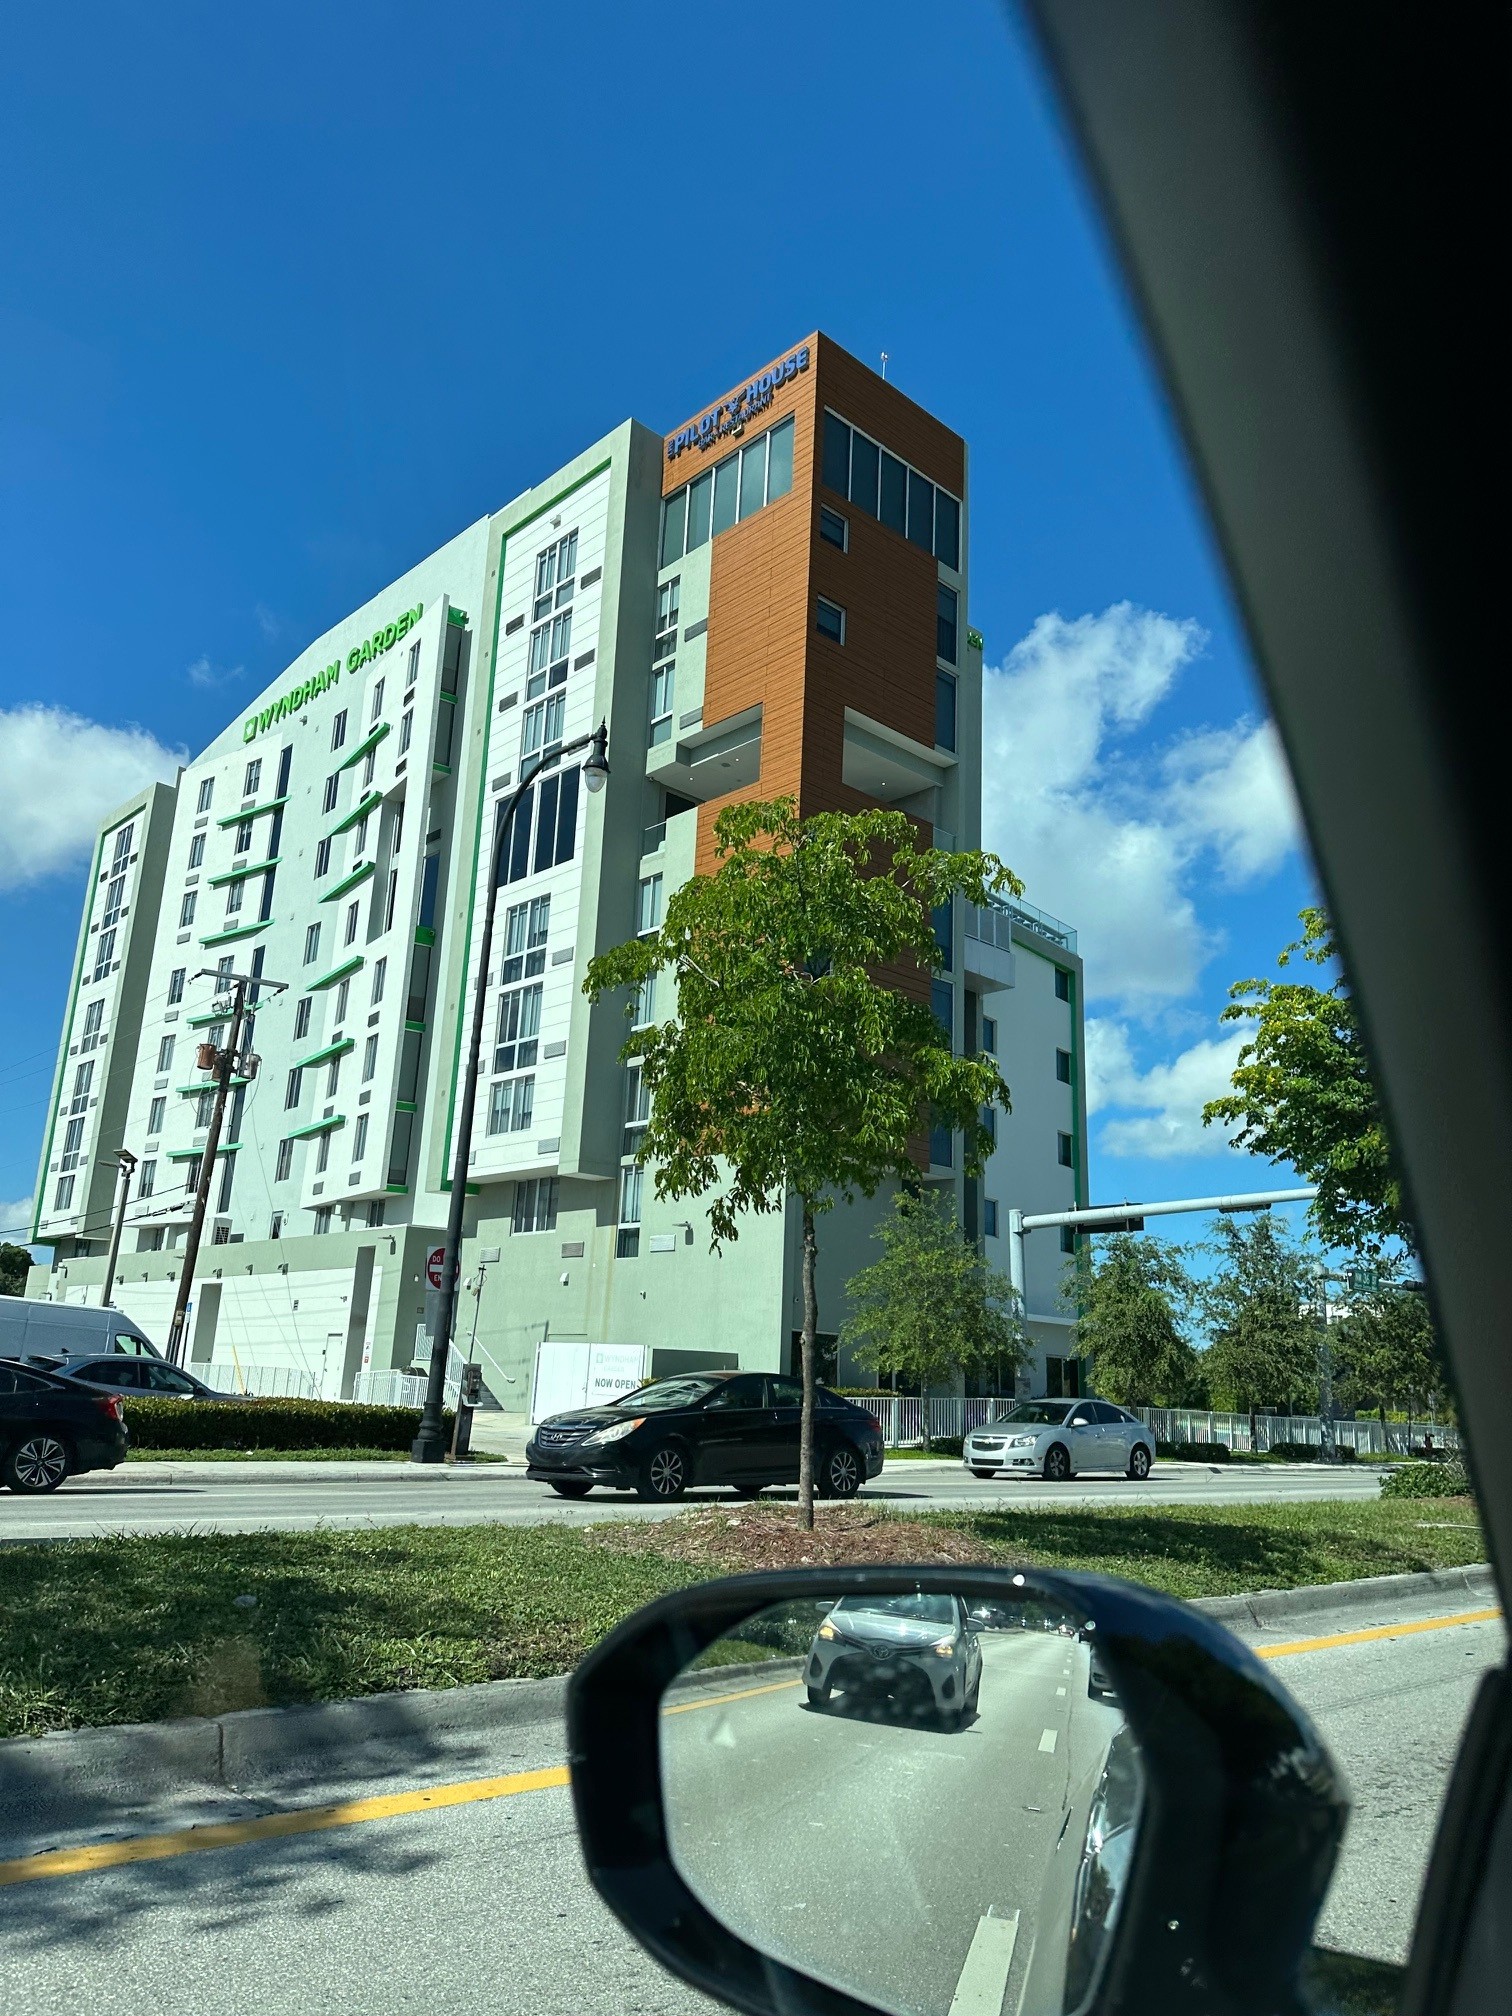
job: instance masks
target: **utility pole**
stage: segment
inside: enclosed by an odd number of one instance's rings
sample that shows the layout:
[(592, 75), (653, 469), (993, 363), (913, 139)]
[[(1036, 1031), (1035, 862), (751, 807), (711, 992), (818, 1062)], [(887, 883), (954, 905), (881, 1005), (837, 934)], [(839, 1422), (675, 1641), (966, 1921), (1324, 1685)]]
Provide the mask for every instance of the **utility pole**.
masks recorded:
[(199, 1044), (195, 1059), (199, 1068), (214, 1071), (216, 1094), (205, 1146), (202, 1152), (193, 1211), (185, 1247), (165, 1355), (170, 1364), (179, 1365), (184, 1357), (187, 1313), (231, 1081), (235, 1074), (250, 1078), (256, 1075), (259, 1060), (253, 1055), (241, 1056), (242, 1031), (250, 990), (255, 1008), (260, 991), (285, 992), (284, 985), (255, 975), (221, 974), (212, 969), (201, 969), (193, 978), (210, 977), (220, 986), (233, 985), (234, 993), (230, 1004), (231, 1026), (229, 1042), (219, 1050), (210, 1042)]
[(137, 1165), (137, 1157), (122, 1148), (117, 1153), (119, 1180), (119, 1192), (101, 1300), (103, 1306), (109, 1307), (117, 1265), (132, 1175)]

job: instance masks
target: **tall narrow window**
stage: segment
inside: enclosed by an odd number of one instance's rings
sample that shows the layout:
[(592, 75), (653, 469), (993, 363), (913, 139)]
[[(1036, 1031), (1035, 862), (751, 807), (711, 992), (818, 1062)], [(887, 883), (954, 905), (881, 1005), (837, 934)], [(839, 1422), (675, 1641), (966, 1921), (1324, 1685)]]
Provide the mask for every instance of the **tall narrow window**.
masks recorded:
[(160, 1134), (164, 1124), (166, 1109), (166, 1102), (164, 1096), (158, 1095), (150, 1100), (146, 1132), (149, 1137), (154, 1137)]
[(197, 802), (197, 810), (199, 814), (209, 813), (213, 797), (214, 778), (206, 778), (200, 783)]
[(333, 1029), (337, 1027), (345, 1020), (350, 996), (350, 978), (345, 978), (339, 984), (336, 991), (332, 1020)]
[(542, 987), (537, 983), (505, 991), (499, 998), (497, 1040), (492, 1070), (499, 1073), (533, 1067), (537, 1061), (541, 1013)]
[(350, 1159), (355, 1164), (361, 1162), (365, 1155), (369, 1130), (369, 1115), (365, 1113), (358, 1116), (355, 1125)]
[(379, 1039), (376, 1033), (368, 1036), (365, 1042), (362, 1070), (362, 1082), (369, 1083), (376, 1075)]
[(179, 1004), (183, 998), (186, 975), (186, 969), (173, 969), (170, 976), (167, 994), (167, 1004), (171, 1006)]
[(299, 1001), (296, 1007), (293, 1033), (295, 1042), (301, 1040), (308, 1034), (313, 1006), (313, 996), (305, 995)]
[(187, 867), (190, 872), (196, 870), (202, 865), (204, 856), (205, 834), (196, 832), (191, 839)]
[(385, 681), (381, 677), (373, 686), (370, 710), (370, 724), (376, 724), (381, 714), (385, 688)]
[(937, 669), (936, 680), (936, 709), (935, 740), (937, 746), (949, 750), (956, 749), (957, 731), (957, 691), (955, 675)]
[(321, 928), (319, 921), (307, 926), (305, 939), (303, 963), (307, 965), (315, 962), (319, 953)]
[(254, 797), (260, 786), (260, 782), (262, 766), (261, 759), (255, 759), (247, 763), (244, 775), (243, 797)]
[(317, 844), (315, 851), (313, 873), (316, 879), (322, 877), (329, 871), (331, 858), (332, 842), (331, 837), (323, 837)]
[(347, 909), (344, 944), (349, 945), (353, 943), (357, 934), (360, 916), (360, 904), (354, 901)]
[(155, 1186), (156, 1160), (148, 1158), (141, 1163), (138, 1178), (138, 1198), (148, 1198), (152, 1196)]
[[(315, 1168), (318, 1175), (324, 1173), (328, 1167), (330, 1158), (331, 1134), (332, 1130), (328, 1129), (319, 1134)], [(325, 1229), (329, 1229), (329, 1222)]]
[(291, 1172), (294, 1146), (293, 1138), (284, 1138), (279, 1141), (276, 1154), (275, 1181), (281, 1182), (288, 1180)]
[(160, 1039), (157, 1061), (157, 1073), (161, 1075), (171, 1071), (175, 1045), (175, 1039), (171, 1034)]
[(342, 709), (335, 716), (332, 723), (330, 746), (333, 752), (344, 746), (347, 726), (347, 710)]
[(303, 1070), (293, 1069), (288, 1074), (286, 1085), (285, 1110), (292, 1110), (299, 1105), (302, 1091)]
[(387, 962), (386, 957), (378, 959), (373, 970), (370, 998), (370, 1005), (377, 1006), (383, 998)]
[(952, 666), (957, 662), (958, 640), (958, 597), (954, 590), (941, 583), (937, 587), (937, 657)]
[(196, 891), (189, 891), (184, 895), (181, 905), (179, 924), (181, 928), (187, 928), (193, 925), (196, 908)]
[(242, 909), (246, 888), (245, 882), (239, 880), (229, 885), (226, 890), (225, 915), (229, 917), (237, 915)]

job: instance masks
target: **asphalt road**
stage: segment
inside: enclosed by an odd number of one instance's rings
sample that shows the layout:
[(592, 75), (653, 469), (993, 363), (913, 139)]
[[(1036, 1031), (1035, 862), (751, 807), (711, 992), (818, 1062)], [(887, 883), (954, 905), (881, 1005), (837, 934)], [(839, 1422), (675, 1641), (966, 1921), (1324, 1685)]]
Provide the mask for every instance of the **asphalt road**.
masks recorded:
[[(163, 1465), (140, 1463), (72, 1479), (41, 1500), (0, 1491), (0, 1542), (116, 1532), (306, 1530), (321, 1526), (588, 1523), (619, 1517), (658, 1518), (683, 1508), (643, 1505), (628, 1495), (597, 1491), (585, 1501), (568, 1502), (510, 1465), (416, 1471), (405, 1465)], [(864, 1499), (904, 1510), (971, 1507), (1057, 1507), (1079, 1504), (1225, 1503), (1373, 1498), (1379, 1493), (1379, 1472), (1352, 1468), (1220, 1468), (1161, 1464), (1142, 1485), (1126, 1478), (1090, 1477), (1051, 1487), (1022, 1480), (978, 1481), (958, 1464), (897, 1462), (863, 1491)], [(681, 1506), (726, 1500), (724, 1491), (692, 1491)], [(775, 1499), (796, 1495), (789, 1487), (768, 1494)]]
[[(102, 2016), (335, 2016), (693, 2016), (719, 2006), (674, 1982), (638, 1951), (591, 1897), (581, 1873), (566, 1791), (553, 1789), (12, 1887), (0, 1918), (7, 2016), (44, 2016), (81, 2005)], [(917, 2000), (894, 2005), (931, 2012), (973, 1916), (1018, 1910), (1013, 1970), (1032, 1946), (1045, 1816), (1013, 1810), (1066, 1798), (1062, 1753), (1038, 1749), (1057, 1713), (1066, 1654), (1053, 1640), (1010, 1671), (996, 1652), (978, 1723), (954, 1738), (805, 1715), (799, 1708), (725, 1724), (741, 1741), (720, 1743), (713, 1717), (689, 1752), (690, 1783), (709, 1785), (718, 1754), (731, 1758), (733, 1783), (766, 1801), (761, 1851), (776, 1925), (800, 1920), (799, 1902), (863, 1971), (874, 1941), (890, 1950)], [(1306, 1640), (1344, 1638), (1280, 1659), (1278, 1674), (1315, 1717), (1351, 1783), (1355, 1812), (1319, 1932), (1327, 1942), (1386, 1958), (1403, 1957), (1450, 1760), (1479, 1674), (1506, 1654), (1501, 1624), (1455, 1624), (1385, 1641), (1346, 1642), (1360, 1630), (1464, 1610), (1463, 1599), (1386, 1615), (1346, 1613), (1309, 1619)], [(563, 1735), (555, 1722), (531, 1726), (468, 1758), (461, 1776), (561, 1763)], [(779, 1721), (784, 1744), (815, 1743), (804, 1769), (826, 1773), (819, 1787), (770, 1783)], [(943, 1904), (934, 1861), (947, 1854), (963, 1896)], [(1017, 1733), (989, 1709), (997, 1691), (1028, 1720)], [(341, 1786), (343, 1796), (397, 1789), (391, 1780)], [(787, 1828), (773, 1830), (773, 1798), (789, 1799)], [(1264, 1634), (1271, 1650), (1296, 1641), (1296, 1631)], [(1014, 1972), (1002, 2011), (1018, 2016)], [(717, 1840), (724, 1815), (709, 1818), (705, 1838)]]

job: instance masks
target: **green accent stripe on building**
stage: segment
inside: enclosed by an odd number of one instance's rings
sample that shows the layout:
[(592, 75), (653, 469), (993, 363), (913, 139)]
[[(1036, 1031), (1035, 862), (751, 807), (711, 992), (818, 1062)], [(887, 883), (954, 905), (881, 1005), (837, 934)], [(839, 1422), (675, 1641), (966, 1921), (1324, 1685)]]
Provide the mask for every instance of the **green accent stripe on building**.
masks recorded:
[(357, 955), (318, 979), (310, 983), (308, 991), (321, 991), (349, 976), (361, 968), (365, 962), (364, 955)]
[(613, 467), (613, 457), (600, 462), (502, 534), (499, 548), (496, 604), (491, 648), (487, 703), (483, 715), (485, 744), (479, 774), (471, 872), (466, 891), (461, 993), (464, 998), (459, 1001), (441, 1160), (443, 1187), (449, 1187), (449, 1179), (445, 1174), (451, 1155), (455, 1112), (460, 1080), (460, 1058), (468, 1012), (466, 994), (483, 827), (488, 788), (487, 735), (494, 716), (504, 586), (508, 546), (538, 520), (558, 508), (561, 503)]
[(368, 735), (347, 754), (337, 766), (338, 771), (348, 768), (360, 760), (378, 745), (391, 731), (390, 723), (382, 722), (372, 729)]
[(415, 928), (415, 945), (429, 947), (436, 945), (436, 931), (431, 927), (422, 925)]
[(367, 862), (328, 891), (319, 900), (323, 902), (330, 902), (340, 898), (375, 874), (375, 863)]
[(339, 821), (329, 828), (325, 837), (332, 838), (346, 831), (376, 810), (382, 803), (381, 793), (370, 792)]
[(288, 803), (287, 795), (217, 819), (218, 827), (229, 828), (279, 810)]
[(222, 944), (252, 936), (269, 928), (273, 919), (269, 918), (203, 937), (199, 941), (203, 947), (207, 947)]
[(293, 1140), (308, 1138), (338, 1128), (347, 1124), (345, 1115), (336, 1115), (293, 1131), (287, 1138)]
[(271, 871), (281, 864), (282, 857), (274, 856), (207, 878), (207, 886), (218, 887), (241, 881), (258, 874)]
[(469, 621), (467, 612), (455, 607), (449, 607), (448, 612), (448, 623), (464, 629)]
[(348, 1037), (333, 1043), (321, 1050), (295, 1063), (291, 1068), (300, 1071), (311, 1068), (352, 1051), (355, 1047), (355, 1039)]
[(413, 1114), (417, 1112), (417, 1102), (409, 1100), (395, 1099), (395, 1112)]

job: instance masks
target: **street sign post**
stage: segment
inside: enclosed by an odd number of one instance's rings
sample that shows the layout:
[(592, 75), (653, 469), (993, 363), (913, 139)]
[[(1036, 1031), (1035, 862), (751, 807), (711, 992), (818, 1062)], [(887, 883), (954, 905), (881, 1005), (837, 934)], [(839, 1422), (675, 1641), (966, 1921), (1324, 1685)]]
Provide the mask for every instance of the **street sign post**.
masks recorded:
[(425, 1271), (428, 1285), (433, 1289), (439, 1290), (442, 1286), (445, 1255), (445, 1247), (437, 1247), (430, 1250), (427, 1257)]

